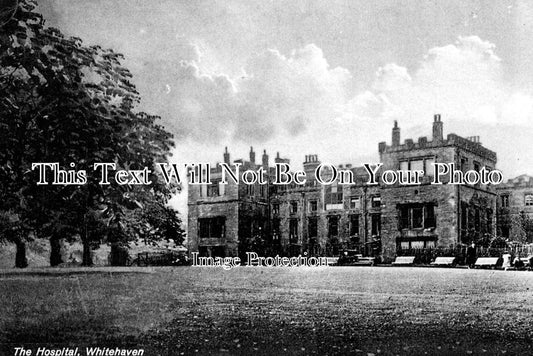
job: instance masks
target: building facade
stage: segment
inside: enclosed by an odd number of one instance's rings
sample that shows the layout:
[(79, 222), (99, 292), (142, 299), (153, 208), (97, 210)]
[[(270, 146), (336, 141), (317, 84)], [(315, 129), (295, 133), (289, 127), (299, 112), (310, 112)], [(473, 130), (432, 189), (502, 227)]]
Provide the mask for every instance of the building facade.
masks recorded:
[(497, 212), (498, 228), (498, 233), (503, 239), (528, 243), (533, 243), (533, 177), (526, 175), (521, 175), (513, 179), (509, 179), (505, 184), (500, 185), (496, 188), (498, 193), (498, 208)]
[[(236, 184), (229, 178), (227, 184), (221, 184), (222, 168), (218, 164), (210, 169), (211, 180), (212, 184), (190, 185), (188, 192), (188, 238), (191, 251), (196, 251), (203, 256), (236, 256), (246, 248), (245, 244), (249, 242), (254, 238), (259, 240), (265, 239), (267, 235), (269, 216), (268, 185), (254, 184), (256, 185)], [(240, 168), (244, 170), (264, 168), (268, 171), (268, 157), (265, 151), (259, 164), (255, 159), (255, 153), (252, 148), (249, 161), (237, 160), (232, 163), (241, 164)], [(230, 164), (230, 155), (226, 149), (224, 156), (224, 163)]]
[[(497, 191), (493, 186), (480, 184), (450, 184), (455, 175), (438, 175), (442, 184), (431, 184), (434, 174), (433, 163), (454, 164), (456, 177), (471, 171), (493, 170), (497, 161), (496, 153), (484, 147), (477, 137), (463, 138), (454, 134), (444, 135), (440, 115), (434, 115), (432, 138), (422, 137), (415, 142), (412, 138), (400, 143), (400, 129), (395, 121), (390, 145), (385, 142), (378, 143), (381, 166), (378, 175), (378, 184), (370, 186), (367, 168), (348, 165), (335, 167), (340, 171), (346, 172), (353, 178), (350, 184), (340, 184), (338, 180), (326, 185), (317, 183), (314, 176), (316, 168), (321, 164), (317, 155), (307, 155), (303, 164), (307, 179), (306, 185), (272, 185), (273, 169), (265, 152), (260, 163), (255, 163), (255, 153), (251, 148), (249, 161), (235, 160), (245, 168), (255, 169), (262, 167), (267, 173), (268, 184), (261, 185), (231, 184), (218, 184), (221, 175), (220, 166), (212, 169), (212, 186), (189, 186), (189, 201), (188, 236), (190, 249), (204, 255), (236, 256), (260, 247), (267, 253), (293, 256), (306, 253), (310, 255), (338, 255), (342, 250), (351, 249), (389, 261), (401, 250), (446, 247), (469, 243), (496, 234)], [(426, 172), (418, 185), (384, 184), (380, 174), (386, 170), (401, 172), (420, 170)], [(279, 157), (279, 152), (274, 163), (290, 162)], [(224, 154), (224, 162), (230, 163), (228, 150)], [(331, 169), (325, 169), (325, 177), (332, 173)]]

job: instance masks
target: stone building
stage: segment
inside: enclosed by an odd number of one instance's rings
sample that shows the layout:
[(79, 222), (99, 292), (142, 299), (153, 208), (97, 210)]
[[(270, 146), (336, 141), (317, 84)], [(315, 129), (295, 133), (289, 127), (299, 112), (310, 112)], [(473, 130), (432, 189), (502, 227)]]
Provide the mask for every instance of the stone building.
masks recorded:
[(379, 144), (380, 157), (385, 169), (413, 170), (420, 169), (425, 170), (425, 175), (420, 185), (409, 186), (396, 184), (381, 187), (382, 203), (382, 235), (383, 251), (389, 258), (395, 249), (425, 248), (434, 247), (447, 247), (459, 244), (467, 244), (480, 239), (486, 234), (491, 235), (495, 232), (496, 191), (489, 185), (450, 184), (451, 174), (440, 179), (443, 184), (431, 184), (434, 177), (433, 163), (453, 163), (456, 170), (465, 173), (471, 170), (478, 172), (484, 167), (490, 172), (496, 165), (496, 153), (482, 146), (478, 137), (463, 138), (454, 134), (443, 135), (443, 124), (439, 115), (434, 115), (433, 132), (430, 142), (426, 137), (421, 137), (415, 142), (409, 138), (400, 145), (400, 130), (395, 123), (392, 134), (392, 142), (390, 146), (383, 142)]
[[(195, 185), (190, 185), (188, 192), (188, 237), (191, 251), (196, 251), (205, 256), (236, 256), (239, 252), (239, 246), (253, 238), (265, 239), (267, 230), (269, 217), (268, 192), (268, 185), (258, 185), (237, 184), (228, 178), (228, 184), (221, 184), (222, 174), (222, 167), (218, 164), (211, 168), (211, 184)], [(261, 167), (268, 171), (268, 155), (264, 152), (261, 162), (256, 162), (254, 150), (250, 149), (249, 161), (241, 160), (230, 161), (230, 155), (226, 148), (224, 155), (224, 164), (239, 163), (241, 170), (255, 170)]]
[[(368, 185), (369, 174), (364, 167), (340, 166), (334, 168), (354, 176), (351, 184), (341, 184), (337, 181), (327, 185), (317, 183), (314, 176), (316, 168), (321, 164), (317, 155), (306, 155), (303, 165), (308, 180), (305, 185), (275, 185), (270, 183), (264, 186), (230, 185), (210, 193), (215, 188), (201, 187), (189, 187), (189, 238), (191, 250), (204, 254), (235, 255), (243, 253), (242, 248), (250, 248), (249, 240), (256, 241), (259, 237), (269, 248), (269, 253), (288, 255), (337, 255), (344, 249), (355, 249), (366, 255), (380, 256), (385, 261), (392, 261), (398, 250), (444, 247), (469, 243), (496, 232), (496, 192), (493, 186), (478, 184), (449, 184), (451, 179), (472, 170), (478, 172), (484, 167), (490, 171), (496, 166), (496, 153), (484, 147), (477, 137), (463, 138), (454, 134), (444, 135), (440, 115), (435, 115), (431, 140), (421, 136), (416, 142), (411, 139), (400, 142), (400, 129), (395, 121), (391, 143), (381, 142), (378, 146), (380, 160), (383, 164), (379, 172), (390, 170), (396, 171), (421, 170), (425, 172), (419, 185), (383, 184), (382, 178), (377, 185)], [(457, 171), (454, 175), (439, 175), (440, 184), (431, 184), (434, 175), (433, 163), (453, 163)], [(257, 168), (255, 153), (251, 149), (249, 162), (240, 161), (244, 167)], [(261, 164), (269, 175), (273, 172), (265, 152)], [(213, 182), (220, 176), (220, 169), (213, 169)], [(215, 233), (208, 231), (205, 224), (213, 224)], [(332, 168), (326, 168), (324, 176), (332, 175)], [(280, 158), (278, 153), (275, 163), (289, 161)], [(229, 154), (226, 150), (224, 161), (229, 163)]]
[(500, 185), (496, 188), (499, 197), (498, 202), (497, 218), (498, 224), (498, 235), (511, 240), (533, 243), (533, 177), (526, 175), (521, 175), (515, 178), (510, 179), (505, 183)]
[[(339, 171), (352, 172), (354, 179), (354, 184), (339, 184), (337, 180), (330, 185), (318, 184), (314, 177), (315, 170), (321, 163), (316, 155), (307, 155), (303, 166), (309, 181), (306, 185), (298, 186), (280, 186), (271, 188), (271, 220), (272, 232), (279, 244), (281, 252), (291, 255), (302, 254), (306, 252), (311, 255), (338, 255), (343, 249), (352, 249), (365, 250), (368, 255), (375, 244), (379, 244), (380, 228), (379, 216), (380, 212), (380, 188), (367, 185), (368, 176), (362, 167), (340, 166), (336, 167)], [(332, 173), (330, 169), (323, 175), (328, 180)]]

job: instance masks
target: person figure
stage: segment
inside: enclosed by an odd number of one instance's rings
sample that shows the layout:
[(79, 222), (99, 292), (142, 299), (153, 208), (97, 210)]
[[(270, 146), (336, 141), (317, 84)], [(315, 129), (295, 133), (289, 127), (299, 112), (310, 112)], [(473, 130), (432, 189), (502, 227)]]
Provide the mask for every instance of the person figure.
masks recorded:
[(475, 243), (472, 243), (471, 246), (468, 247), (466, 253), (466, 261), (469, 268), (474, 268), (476, 260), (476, 254)]
[(509, 270), (507, 269), (511, 268), (511, 254), (507, 252), (502, 255), (503, 260), (502, 267), (505, 270)]
[(524, 268), (524, 263), (519, 256), (517, 256), (514, 261), (514, 265), (515, 269), (519, 270)]

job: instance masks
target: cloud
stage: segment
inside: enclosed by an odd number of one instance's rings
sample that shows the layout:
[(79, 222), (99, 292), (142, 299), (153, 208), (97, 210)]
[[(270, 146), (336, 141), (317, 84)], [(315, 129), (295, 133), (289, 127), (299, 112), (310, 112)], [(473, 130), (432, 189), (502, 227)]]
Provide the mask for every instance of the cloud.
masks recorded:
[(141, 92), (153, 97), (146, 102), (154, 102), (155, 96), (159, 96), (158, 107), (152, 107), (163, 115), (166, 121), (180, 137), (216, 141), (228, 138), (235, 140), (263, 142), (277, 135), (298, 135), (306, 131), (306, 123), (340, 114), (347, 99), (351, 76), (348, 70), (341, 68), (330, 68), (321, 49), (312, 44), (308, 45), (285, 56), (276, 50), (267, 50), (253, 56), (249, 59), (240, 76), (233, 77), (213, 71), (213, 66), (206, 66), (205, 62), (209, 60), (199, 46), (192, 43), (181, 51), (190, 57), (186, 60), (181, 60), (179, 65), (174, 65), (170, 62), (157, 63), (157, 67), (145, 68), (144, 72), (157, 73), (156, 69), (166, 74), (155, 77), (151, 74), (145, 75), (149, 80), (141, 80)]
[(166, 61), (148, 62), (142, 70), (141, 92), (154, 106), (151, 110), (161, 114), (178, 139), (217, 142), (267, 142), (272, 139), (301, 136), (327, 122), (333, 122), (343, 131), (351, 131), (355, 124), (365, 127), (369, 125), (389, 125), (395, 119), (402, 121), (404, 127), (424, 127), (434, 114), (440, 112), (448, 123), (462, 125), (466, 123), (522, 125), (527, 123), (533, 113), (533, 98), (528, 93), (516, 92), (506, 86), (502, 76), (502, 60), (495, 54), (495, 45), (476, 36), (458, 37), (456, 43), (430, 49), (413, 72), (395, 63), (389, 63), (377, 69), (374, 82), (364, 91), (354, 94), (349, 91), (354, 85), (351, 73), (345, 68), (330, 66), (321, 49), (312, 43), (285, 56), (275, 48), (250, 56), (239, 75), (226, 75), (217, 64), (216, 55), (206, 44), (177, 37)]
[[(530, 128), (533, 111), (533, 99), (530, 93), (516, 90), (505, 83), (501, 59), (497, 56), (494, 45), (475, 36), (461, 37), (453, 44), (432, 48), (422, 57), (418, 67), (410, 70), (396, 63), (389, 63), (377, 68), (374, 80), (362, 91), (354, 93), (350, 89), (356, 86), (350, 72), (344, 68), (330, 66), (322, 50), (315, 45), (311, 44), (285, 55), (279, 51), (272, 49), (250, 56), (239, 74), (227, 75), (217, 64), (217, 55), (204, 44), (176, 38), (175, 58), (157, 62), (148, 62), (141, 70), (140, 88), (142, 96), (154, 106), (145, 109), (150, 112), (159, 113), (174, 133), (180, 150), (177, 156), (211, 160), (212, 154), (198, 152), (199, 144), (207, 152), (217, 152), (222, 147), (227, 146), (236, 151), (246, 152), (248, 146), (252, 145), (287, 153), (297, 159), (311, 153), (318, 153), (330, 162), (349, 162), (357, 164), (361, 156), (377, 155), (377, 142), (389, 139), (393, 120), (398, 120), (404, 136), (413, 138), (430, 134), (432, 117), (436, 112), (441, 114), (446, 126), (446, 132), (456, 132), (462, 135), (484, 134), (485, 138), (498, 126)], [(506, 148), (495, 137), (488, 140), (488, 147), (506, 153)]]
[(455, 44), (430, 49), (414, 73), (409, 75), (407, 69), (396, 64), (388, 64), (378, 70), (375, 81), (370, 92), (356, 98), (360, 101), (356, 106), (351, 104), (352, 115), (367, 117), (369, 113), (367, 107), (373, 107), (374, 119), (389, 122), (393, 119), (402, 119), (409, 126), (415, 126), (424, 123), (435, 113), (441, 113), (448, 122), (469, 122), (475, 124), (495, 124), (520, 125), (527, 123), (533, 113), (532, 107), (533, 99), (531, 95), (516, 92), (507, 86), (502, 76), (502, 61), (495, 53), (495, 47), (492, 43), (481, 40), (478, 36), (459, 37)]

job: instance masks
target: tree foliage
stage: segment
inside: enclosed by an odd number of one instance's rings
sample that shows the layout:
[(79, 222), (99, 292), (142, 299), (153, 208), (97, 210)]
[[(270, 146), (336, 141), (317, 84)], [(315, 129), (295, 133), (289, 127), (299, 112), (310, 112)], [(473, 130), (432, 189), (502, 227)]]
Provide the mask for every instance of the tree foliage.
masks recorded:
[(115, 163), (118, 169), (140, 169), (147, 167), (155, 172), (155, 163), (166, 161), (173, 143), (171, 134), (158, 124), (158, 117), (134, 110), (141, 99), (131, 79), (133, 75), (122, 64), (123, 56), (110, 49), (104, 49), (99, 46), (85, 46), (79, 38), (64, 36), (58, 29), (46, 27), (42, 16), (34, 11), (36, 4), (31, 0), (23, 0), (20, 4), (13, 18), (0, 31), (0, 171), (2, 210), (5, 215), (12, 216), (9, 230), (17, 233), (4, 233), (2, 238), (14, 241), (27, 239), (33, 231), (36, 237), (56, 239), (81, 235), (87, 255), (83, 262), (90, 264), (90, 248), (102, 242), (125, 243), (132, 238), (131, 231), (140, 230), (145, 221), (133, 218), (131, 211), (140, 210), (154, 202), (163, 206), (178, 187), (164, 184), (152, 176), (154, 183), (149, 186), (117, 185), (112, 179), (110, 185), (100, 185), (98, 176), (89, 174), (87, 185), (37, 185), (37, 171), (32, 171), (32, 162), (59, 162), (65, 170), (72, 162), (77, 169), (92, 169), (94, 163), (105, 162)]
[(518, 214), (513, 215), (511, 219), (512, 229), (512, 234), (511, 239), (516, 242), (523, 243), (529, 243), (533, 242), (533, 219), (529, 215), (522, 211)]

